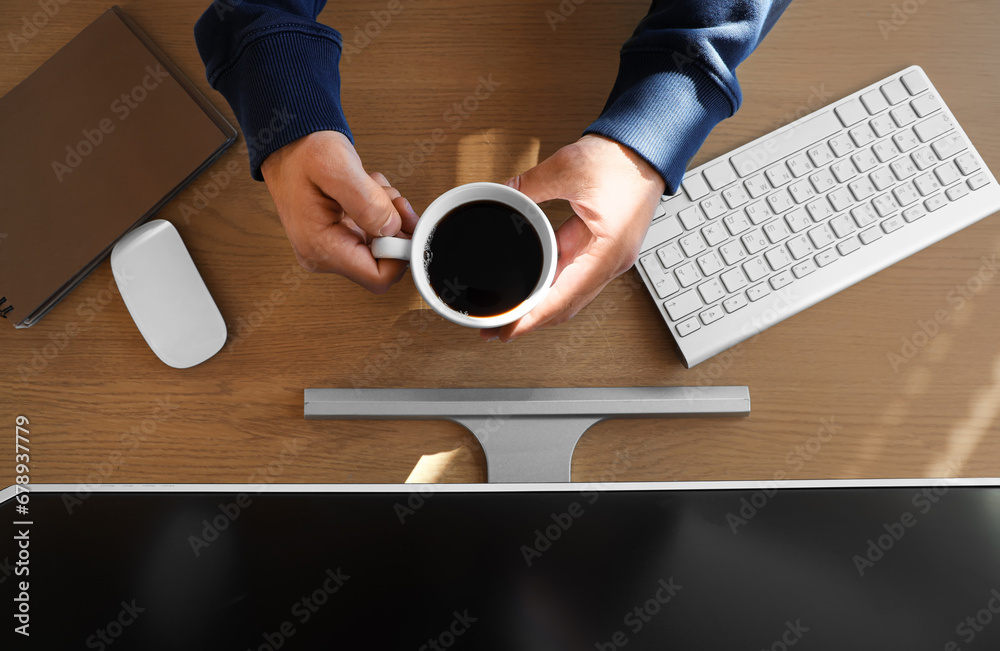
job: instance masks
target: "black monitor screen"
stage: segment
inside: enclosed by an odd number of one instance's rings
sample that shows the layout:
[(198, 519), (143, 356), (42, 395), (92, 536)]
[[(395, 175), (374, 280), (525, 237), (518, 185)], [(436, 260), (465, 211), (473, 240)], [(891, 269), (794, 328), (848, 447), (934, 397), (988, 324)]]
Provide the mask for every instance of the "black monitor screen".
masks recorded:
[(364, 649), (430, 651), (453, 649), (538, 651), (872, 649), (997, 650), (1000, 646), (1000, 487), (938, 486), (901, 488), (801, 488), (774, 490), (469, 491), (285, 493), (32, 492), (28, 517), (16, 513), (14, 499), (0, 506), (5, 523), (28, 520), (4, 537), (0, 573), (8, 614), (3, 648), (143, 650), (203, 649), (240, 651)]

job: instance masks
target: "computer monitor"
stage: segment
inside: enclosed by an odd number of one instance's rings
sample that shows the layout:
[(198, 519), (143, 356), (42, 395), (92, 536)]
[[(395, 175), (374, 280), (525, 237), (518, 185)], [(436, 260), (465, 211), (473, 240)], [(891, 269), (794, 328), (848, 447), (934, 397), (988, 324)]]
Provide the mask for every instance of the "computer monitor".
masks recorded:
[(10, 487), (0, 494), (0, 513), (11, 528), (0, 549), (0, 578), (9, 610), (3, 648), (187, 650), (388, 649), (565, 650), (900, 649), (1000, 649), (1000, 479), (930, 480), (451, 485), (154, 485), (105, 486), (35, 485), (25, 498)]

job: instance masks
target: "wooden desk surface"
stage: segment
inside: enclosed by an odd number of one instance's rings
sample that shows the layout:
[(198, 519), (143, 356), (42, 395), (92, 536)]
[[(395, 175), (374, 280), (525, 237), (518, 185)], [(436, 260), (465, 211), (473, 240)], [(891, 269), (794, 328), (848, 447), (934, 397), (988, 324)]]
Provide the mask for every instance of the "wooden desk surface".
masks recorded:
[[(231, 340), (214, 359), (183, 372), (162, 365), (145, 344), (117, 294), (107, 261), (36, 327), (24, 332), (0, 326), (0, 423), (12, 438), (16, 414), (30, 418), (33, 482), (404, 482), (425, 454), (419, 478), (450, 482), (484, 481), (484, 456), (473, 436), (450, 422), (304, 421), (304, 387), (518, 387), (746, 384), (754, 406), (749, 418), (609, 421), (592, 428), (578, 445), (572, 475), (578, 481), (800, 478), (1000, 476), (1000, 276), (983, 265), (1000, 251), (1000, 218), (993, 216), (772, 328), (729, 354), (687, 371), (672, 348), (669, 334), (634, 270), (619, 278), (570, 323), (505, 345), (481, 343), (476, 332), (451, 325), (425, 309), (408, 277), (384, 296), (373, 296), (339, 277), (307, 274), (297, 266), (265, 186), (249, 179), (246, 156), (237, 145), (213, 166), (217, 175), (239, 169), (205, 206), (198, 198), (214, 190), (206, 173), (159, 214), (177, 225), (228, 323)], [(602, 107), (617, 71), (618, 49), (648, 8), (646, 0), (588, 0), (552, 30), (545, 12), (559, 10), (558, 0), (508, 0), (492, 3), (403, 1), (403, 10), (351, 59), (342, 63), (344, 105), (366, 167), (385, 172), (420, 211), (439, 193), (463, 181), (502, 180), (575, 139)], [(695, 159), (697, 165), (788, 122), (808, 106), (828, 103), (916, 62), (924, 67), (992, 169), (1000, 171), (1000, 72), (994, 49), (1000, 2), (896, 3), (916, 12), (893, 15), (893, 3), (795, 1), (760, 48), (738, 70), (746, 100), (738, 115), (718, 126)], [(7, 92), (106, 8), (108, 2), (70, 0), (16, 53), (8, 40), (40, 9), (36, 0), (5, 0), (0, 9), (0, 93)], [(232, 111), (206, 83), (191, 31), (208, 0), (124, 1), (122, 5), (227, 117)], [(386, 0), (334, 1), (321, 18), (352, 42)], [(443, 114), (475, 92), (480, 76), (492, 77), (497, 89), (457, 123)], [(449, 136), (420, 161), (418, 142), (441, 126)], [(931, 339), (917, 333), (941, 311), (948, 317)], [(564, 203), (545, 206), (556, 223), (569, 215)], [(13, 454), (4, 453), (3, 483), (13, 477)], [(59, 349), (51, 344), (70, 328), (80, 330)], [(894, 369), (889, 354), (911, 355)], [(922, 344), (904, 352), (904, 339)]]

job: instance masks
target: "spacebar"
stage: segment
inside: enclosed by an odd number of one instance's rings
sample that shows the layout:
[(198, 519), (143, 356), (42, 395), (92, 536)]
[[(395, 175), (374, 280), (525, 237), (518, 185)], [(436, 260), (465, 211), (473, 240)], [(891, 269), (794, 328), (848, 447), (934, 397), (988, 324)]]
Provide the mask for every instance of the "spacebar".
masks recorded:
[(787, 130), (771, 137), (746, 150), (731, 157), (731, 163), (741, 177), (747, 176), (789, 155), (818, 141), (829, 137), (843, 129), (839, 121), (832, 110), (826, 110), (821, 114), (808, 119)]

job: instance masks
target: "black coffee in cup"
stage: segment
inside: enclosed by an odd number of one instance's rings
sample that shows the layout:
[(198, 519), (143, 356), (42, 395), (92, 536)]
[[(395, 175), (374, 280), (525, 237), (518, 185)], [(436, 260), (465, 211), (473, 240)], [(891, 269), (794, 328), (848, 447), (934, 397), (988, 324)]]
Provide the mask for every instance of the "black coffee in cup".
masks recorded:
[(426, 269), (430, 284), (439, 298), (454, 311), (477, 317), (490, 317), (505, 313), (516, 307), (530, 296), (541, 278), (543, 263), (543, 249), (540, 237), (531, 223), (524, 215), (505, 204), (492, 201), (475, 201), (455, 208), (439, 221), (432, 232), (424, 252)]

